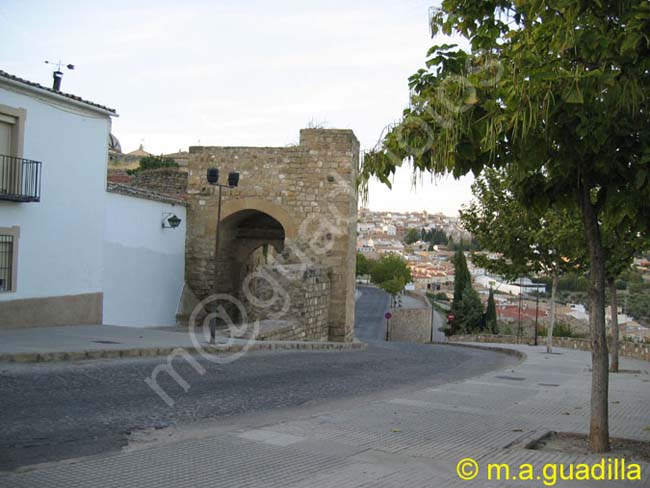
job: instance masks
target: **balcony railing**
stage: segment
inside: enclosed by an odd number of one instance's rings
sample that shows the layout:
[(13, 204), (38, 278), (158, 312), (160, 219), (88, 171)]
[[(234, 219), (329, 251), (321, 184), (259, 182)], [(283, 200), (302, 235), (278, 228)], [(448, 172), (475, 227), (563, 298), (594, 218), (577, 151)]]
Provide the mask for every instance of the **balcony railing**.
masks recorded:
[(0, 155), (0, 200), (6, 200), (20, 202), (36, 202), (40, 201), (41, 186), (41, 162), (24, 159), (4, 155)]

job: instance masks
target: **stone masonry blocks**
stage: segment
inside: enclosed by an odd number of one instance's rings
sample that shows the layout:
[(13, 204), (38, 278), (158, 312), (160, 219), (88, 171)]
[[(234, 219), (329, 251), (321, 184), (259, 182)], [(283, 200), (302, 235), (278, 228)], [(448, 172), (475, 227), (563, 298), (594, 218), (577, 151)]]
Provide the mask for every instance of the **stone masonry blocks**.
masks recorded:
[[(201, 300), (216, 291), (230, 293), (241, 299), (241, 281), (246, 269), (243, 256), (263, 242), (271, 244), (279, 254), (279, 264), (303, 265), (305, 272), (298, 281), (283, 285), (291, 297), (292, 308), (288, 314), (293, 318), (299, 318), (309, 339), (349, 342), (353, 337), (354, 311), (354, 286), (357, 200), (356, 181), (359, 159), (359, 144), (352, 130), (318, 129), (302, 129), (300, 133), (300, 145), (288, 147), (191, 147), (188, 168), (187, 198), (189, 203), (186, 254), (186, 282)], [(229, 171), (241, 173), (238, 188), (223, 190), (222, 213), (218, 253), (216, 247), (218, 190), (207, 183), (206, 174), (208, 167), (218, 167), (224, 184)], [(271, 216), (263, 224), (256, 224), (257, 215)]]

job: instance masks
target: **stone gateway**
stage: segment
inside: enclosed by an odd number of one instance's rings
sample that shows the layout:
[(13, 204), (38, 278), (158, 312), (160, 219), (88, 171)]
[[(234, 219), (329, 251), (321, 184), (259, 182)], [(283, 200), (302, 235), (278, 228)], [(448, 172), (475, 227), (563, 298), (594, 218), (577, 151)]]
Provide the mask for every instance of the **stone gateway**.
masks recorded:
[[(186, 250), (186, 283), (199, 301), (218, 293), (232, 296), (240, 305), (227, 314), (234, 320), (285, 324), (281, 334), (270, 334), (268, 338), (319, 340), (347, 342), (353, 339), (357, 197), (356, 182), (359, 159), (359, 143), (351, 130), (303, 129), (300, 133), (300, 145), (288, 147), (191, 147), (188, 163), (187, 196), (189, 205)], [(224, 181), (229, 171), (239, 171), (239, 187), (223, 190), (222, 215), (217, 247), (218, 189), (207, 183), (206, 174), (209, 167), (218, 167)]]

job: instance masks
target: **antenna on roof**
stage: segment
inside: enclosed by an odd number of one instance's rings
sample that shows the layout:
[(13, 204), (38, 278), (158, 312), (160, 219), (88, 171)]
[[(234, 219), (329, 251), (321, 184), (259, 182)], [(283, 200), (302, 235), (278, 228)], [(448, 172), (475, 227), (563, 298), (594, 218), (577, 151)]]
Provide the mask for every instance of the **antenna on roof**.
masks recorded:
[(57, 69), (53, 73), (53, 84), (52, 88), (56, 91), (60, 91), (61, 87), (61, 81), (63, 76), (63, 72), (61, 70), (62, 66), (70, 70), (75, 70), (75, 65), (71, 64), (64, 65), (60, 60), (56, 62), (45, 60), (45, 64), (49, 64), (56, 65)]

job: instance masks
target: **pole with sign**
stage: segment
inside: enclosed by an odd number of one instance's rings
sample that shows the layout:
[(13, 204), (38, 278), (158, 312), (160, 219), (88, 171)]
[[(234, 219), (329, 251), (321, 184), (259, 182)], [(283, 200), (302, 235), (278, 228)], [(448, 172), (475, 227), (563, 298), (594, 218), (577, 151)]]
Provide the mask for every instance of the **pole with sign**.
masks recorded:
[(385, 313), (386, 323), (386, 333), (385, 340), (388, 341), (389, 341), (390, 335), (390, 320), (392, 317), (392, 316), (391, 312), (387, 312)]

